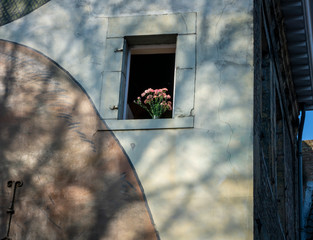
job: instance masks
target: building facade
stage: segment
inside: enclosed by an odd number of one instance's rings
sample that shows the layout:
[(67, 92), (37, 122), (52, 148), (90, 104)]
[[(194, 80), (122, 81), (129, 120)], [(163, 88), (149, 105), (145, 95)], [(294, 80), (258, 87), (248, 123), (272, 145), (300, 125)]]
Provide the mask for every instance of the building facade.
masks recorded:
[[(53, 0), (48, 1), (33, 1), (35, 5), (27, 10), (28, 14), (2, 18), (0, 30), (0, 171), (0, 235), (9, 234), (14, 239), (168, 239), (196, 240), (209, 239), (246, 240), (255, 239), (299, 239), (299, 177), (297, 135), (299, 131), (298, 115), (304, 102), (300, 102), (298, 88), (295, 84), (285, 26), (282, 20), (286, 14), (280, 4), (272, 1), (233, 0), (173, 1), (115, 1), (70, 1)], [(158, 89), (167, 88), (174, 108), (158, 119), (153, 119), (132, 102), (148, 88)], [(6, 210), (10, 205), (14, 188), (6, 185), (10, 181), (23, 181), (23, 186), (16, 188), (15, 211), (11, 221)], [(16, 14), (13, 6), (6, 5), (7, 16)]]
[(313, 196), (312, 198), (313, 182), (313, 173), (312, 169), (313, 155), (313, 141), (311, 140), (307, 140), (303, 142), (303, 169), (304, 175), (303, 173), (304, 187), (304, 205), (303, 209), (304, 219), (305, 235), (305, 239), (309, 239), (312, 238), (313, 234), (313, 209), (312, 202)]
[(305, 111), (312, 110), (312, 66), (311, 62), (312, 56), (311, 48), (312, 38), (311, 19), (312, 7), (309, 1), (265, 1), (255, 2), (255, 46), (254, 71), (255, 75), (254, 128), (254, 239), (307, 239), (305, 235), (305, 218), (303, 208), (303, 182), (302, 149), (301, 138), (303, 127), (298, 117), (301, 111), (301, 120), (304, 121)]

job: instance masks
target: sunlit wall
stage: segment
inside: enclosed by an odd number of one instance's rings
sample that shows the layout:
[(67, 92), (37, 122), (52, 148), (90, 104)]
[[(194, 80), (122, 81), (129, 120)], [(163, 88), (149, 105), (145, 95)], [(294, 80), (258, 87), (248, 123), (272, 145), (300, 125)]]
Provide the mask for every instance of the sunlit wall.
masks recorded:
[[(197, 1), (181, 0), (142, 1), (136, 0), (118, 1), (114, 0), (102, 1), (74, 1), (52, 0), (30, 14), (0, 28), (0, 38), (23, 44), (36, 50), (49, 57), (66, 70), (78, 81), (89, 96), (98, 112), (103, 100), (102, 92), (104, 69), (108, 63), (104, 61), (106, 40), (108, 29), (108, 18), (128, 16), (161, 15), (196, 12), (196, 59), (194, 95), (194, 108), (191, 114), (194, 120), (193, 127), (187, 129), (177, 128), (173, 129), (112, 131), (133, 164), (143, 188), (152, 217), (161, 239), (201, 240), (206, 239), (249, 240), (253, 238), (253, 185), (252, 130), (253, 100), (253, 0), (201, 0)], [(186, 95), (191, 94), (186, 88)]]

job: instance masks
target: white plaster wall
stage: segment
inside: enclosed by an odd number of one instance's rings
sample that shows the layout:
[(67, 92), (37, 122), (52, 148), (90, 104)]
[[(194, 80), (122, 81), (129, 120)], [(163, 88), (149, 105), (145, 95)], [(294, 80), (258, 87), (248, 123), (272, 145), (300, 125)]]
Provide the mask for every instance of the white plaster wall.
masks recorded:
[(156, 226), (162, 240), (202, 240), (209, 239), (234, 240), (253, 239), (253, 168), (252, 150), (253, 78), (252, 0), (201, 0), (197, 1), (183, 0), (110, 0), (106, 1), (88, 0), (52, 0), (52, 1), (23, 18), (6, 25), (0, 28), (0, 37), (29, 46), (45, 54), (60, 64), (79, 82), (90, 96), (98, 110), (101, 103), (101, 83), (105, 64), (103, 60), (108, 18), (112, 16), (120, 16), (193, 12), (197, 12), (197, 42), (194, 128), (144, 131), (116, 131), (115, 133), (134, 165), (144, 188)]

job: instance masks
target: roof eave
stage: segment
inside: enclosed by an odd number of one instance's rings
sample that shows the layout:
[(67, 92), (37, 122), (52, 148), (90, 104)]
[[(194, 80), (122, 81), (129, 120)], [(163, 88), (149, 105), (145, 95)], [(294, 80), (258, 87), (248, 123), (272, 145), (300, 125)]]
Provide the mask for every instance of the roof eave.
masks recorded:
[(313, 110), (313, 26), (312, 22), (313, 16), (313, 6), (310, 0), (282, 0), (282, 10), (285, 20), (285, 26), (287, 42), (288, 42), (289, 59), (291, 67), (293, 81), (295, 88), (298, 104), (306, 110)]

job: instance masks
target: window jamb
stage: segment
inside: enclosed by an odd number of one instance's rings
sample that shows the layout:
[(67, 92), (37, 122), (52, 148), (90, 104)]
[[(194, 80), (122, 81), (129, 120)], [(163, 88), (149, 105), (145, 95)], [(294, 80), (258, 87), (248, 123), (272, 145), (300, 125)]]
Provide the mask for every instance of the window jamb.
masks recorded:
[(123, 108), (123, 112), (122, 119), (124, 120), (128, 119), (126, 118), (127, 108), (128, 91), (129, 85), (129, 77), (130, 71), (131, 55), (131, 49), (126, 50), (128, 51), (127, 60), (126, 76), (125, 87), (124, 95)]

